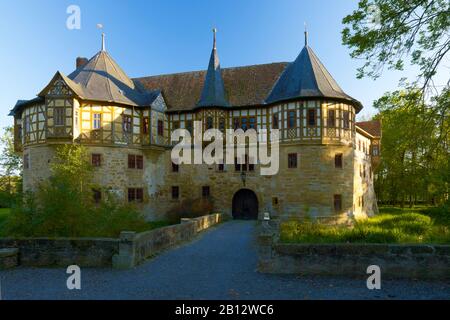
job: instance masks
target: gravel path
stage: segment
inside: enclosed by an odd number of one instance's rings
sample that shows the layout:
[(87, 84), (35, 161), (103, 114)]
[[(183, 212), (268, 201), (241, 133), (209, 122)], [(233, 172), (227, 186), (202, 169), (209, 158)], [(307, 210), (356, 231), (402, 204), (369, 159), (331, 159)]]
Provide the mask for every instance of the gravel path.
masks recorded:
[(82, 289), (78, 291), (69, 291), (66, 287), (67, 276), (64, 269), (46, 269), (18, 268), (6, 271), (0, 271), (1, 298), (6, 299), (263, 299), (450, 299), (450, 281), (440, 282), (396, 281), (382, 280), (382, 290), (369, 291), (364, 280), (323, 277), (302, 277), (259, 274), (255, 271), (257, 259), (255, 241), (255, 222), (243, 221), (231, 221), (206, 231), (195, 241), (166, 252), (132, 270), (121, 271), (109, 269), (82, 269)]

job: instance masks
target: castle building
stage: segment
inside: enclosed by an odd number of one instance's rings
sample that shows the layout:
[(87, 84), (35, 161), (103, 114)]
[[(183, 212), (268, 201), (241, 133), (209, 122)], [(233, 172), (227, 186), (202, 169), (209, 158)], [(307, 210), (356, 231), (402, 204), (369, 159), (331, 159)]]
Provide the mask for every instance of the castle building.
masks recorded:
[[(379, 160), (381, 130), (379, 121), (355, 123), (355, 115), (362, 110), (362, 104), (343, 91), (308, 45), (305, 33), (305, 45), (296, 59), (290, 63), (274, 63), (221, 69), (214, 31), (214, 42), (207, 70), (130, 79), (105, 49), (102, 34), (102, 49), (90, 59), (77, 58), (75, 71), (67, 76), (60, 72), (56, 73), (45, 88), (33, 100), (19, 100), (10, 113), (14, 118), (16, 151), (22, 153), (24, 162), (23, 179), (24, 190), (32, 190), (38, 182), (49, 177), (51, 163), (57, 146), (63, 144), (80, 144), (87, 147), (94, 168), (93, 179), (102, 189), (93, 190), (93, 196), (99, 200), (107, 192), (112, 192), (125, 201), (136, 203), (149, 219), (163, 219), (165, 215), (183, 201), (196, 201), (203, 198), (211, 199), (215, 210), (226, 213), (236, 218), (262, 218), (266, 211), (273, 217), (308, 216), (334, 219), (363, 218), (378, 212), (373, 183), (373, 169)], [(192, 131), (194, 121), (202, 121), (203, 128), (234, 129), (280, 129), (279, 174), (265, 176), (259, 175), (258, 163), (175, 165), (171, 160), (171, 134), (175, 128), (183, 128)]]

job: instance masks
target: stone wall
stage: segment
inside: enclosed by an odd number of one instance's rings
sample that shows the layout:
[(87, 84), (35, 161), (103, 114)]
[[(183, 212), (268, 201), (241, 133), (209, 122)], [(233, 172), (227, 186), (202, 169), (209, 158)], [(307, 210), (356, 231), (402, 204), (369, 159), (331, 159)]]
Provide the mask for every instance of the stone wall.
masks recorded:
[(183, 219), (181, 224), (164, 227), (141, 233), (129, 232), (122, 232), (120, 239), (119, 253), (113, 257), (113, 267), (121, 269), (125, 269), (134, 267), (146, 259), (151, 257), (164, 250), (184, 242), (191, 240), (200, 232), (223, 221), (227, 217), (222, 214), (213, 214), (192, 219)]
[(40, 267), (58, 266), (65, 267), (72, 265), (77, 265), (81, 267), (106, 267), (112, 265), (112, 256), (119, 251), (119, 239), (95, 238), (60, 238), (56, 239), (42, 238), (29, 238), (27, 239), (0, 239), (0, 248), (15, 248), (19, 249), (19, 265), (25, 266)]
[(322, 275), (356, 277), (367, 277), (366, 268), (371, 265), (379, 265), (383, 278), (437, 279), (450, 279), (450, 245), (433, 245), (375, 244), (289, 244), (273, 243), (273, 236), (269, 234), (259, 235), (259, 256), (258, 271), (265, 273), (311, 275)]

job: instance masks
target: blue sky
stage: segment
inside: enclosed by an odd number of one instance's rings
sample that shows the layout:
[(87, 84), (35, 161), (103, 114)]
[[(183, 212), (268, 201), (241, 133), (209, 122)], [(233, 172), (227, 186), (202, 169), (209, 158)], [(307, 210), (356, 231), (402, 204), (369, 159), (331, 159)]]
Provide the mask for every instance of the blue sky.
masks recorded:
[[(67, 75), (74, 70), (76, 56), (92, 57), (100, 48), (100, 32), (96, 27), (96, 23), (102, 23), (105, 29), (107, 50), (130, 77), (134, 77), (206, 69), (212, 45), (212, 26), (218, 27), (218, 49), (222, 67), (240, 66), (294, 60), (304, 45), (304, 21), (308, 24), (309, 44), (342, 88), (365, 105), (360, 117), (367, 117), (376, 113), (371, 103), (385, 92), (395, 90), (401, 77), (409, 74), (394, 72), (385, 73), (382, 79), (375, 81), (368, 79), (356, 80), (356, 69), (363, 62), (350, 59), (348, 49), (341, 44), (342, 18), (356, 8), (357, 0), (196, 0), (109, 1), (103, 0), (87, 1), (81, 0), (63, 1), (59, 0), (17, 1), (2, 1), (2, 18), (0, 22), (0, 38), (2, 42), (0, 53), (0, 68), (2, 75), (0, 79), (0, 127), (11, 125), (12, 119), (6, 115), (17, 99), (32, 99), (50, 80), (58, 69)], [(67, 7), (73, 4), (81, 8), (81, 30), (66, 29)]]

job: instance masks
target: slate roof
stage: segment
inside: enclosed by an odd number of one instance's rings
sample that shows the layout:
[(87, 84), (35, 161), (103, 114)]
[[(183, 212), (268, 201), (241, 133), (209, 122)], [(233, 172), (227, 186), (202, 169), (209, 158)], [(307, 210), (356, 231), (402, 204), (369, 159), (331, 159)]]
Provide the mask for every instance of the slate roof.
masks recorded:
[(214, 31), (214, 42), (213, 47), (210, 58), (208, 68), (206, 74), (200, 99), (197, 104), (198, 107), (226, 107), (230, 105), (227, 99), (222, 76), (219, 59), (216, 47), (216, 42), (215, 29)]
[(265, 101), (270, 104), (272, 103), (286, 101), (301, 98), (333, 98), (347, 100), (353, 103), (359, 111), (362, 107), (361, 103), (343, 92), (343, 91), (309, 46), (305, 45), (295, 61), (289, 64), (281, 75)]
[(371, 120), (373, 121), (356, 122), (356, 126), (360, 127), (362, 129), (373, 136), (377, 137), (381, 137), (381, 121), (379, 120)]
[(99, 101), (112, 102), (134, 106), (144, 106), (150, 104), (149, 97), (154, 95), (152, 93), (146, 92), (136, 85), (134, 81), (129, 78), (125, 73), (106, 51), (101, 50), (84, 65), (76, 70), (67, 77), (80, 86), (82, 91), (79, 95), (85, 99)]

